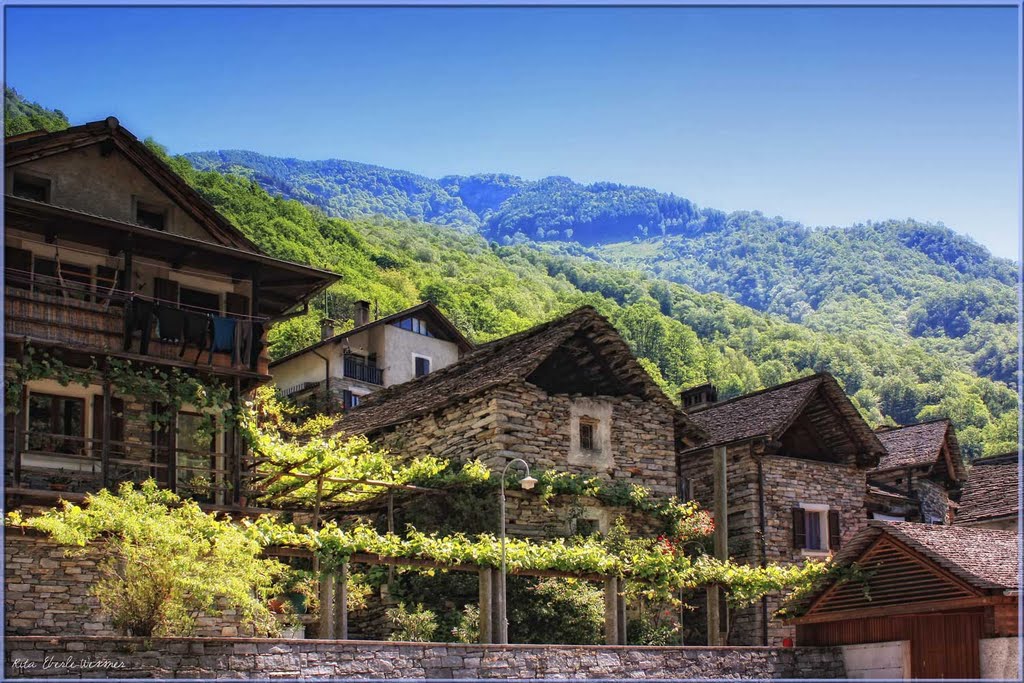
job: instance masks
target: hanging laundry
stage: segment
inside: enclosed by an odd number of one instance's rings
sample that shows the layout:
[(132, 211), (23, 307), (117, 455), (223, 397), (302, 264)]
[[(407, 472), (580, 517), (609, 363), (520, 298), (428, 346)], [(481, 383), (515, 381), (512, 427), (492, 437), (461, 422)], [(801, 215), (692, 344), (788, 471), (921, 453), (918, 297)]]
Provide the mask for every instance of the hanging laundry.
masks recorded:
[(134, 331), (141, 331), (140, 354), (147, 355), (154, 313), (154, 306), (152, 302), (140, 300), (133, 297), (125, 306), (124, 317), (124, 343), (123, 350), (128, 351), (131, 347)]
[(232, 361), (233, 365), (240, 362), (244, 365), (248, 366), (251, 353), (253, 326), (252, 322), (248, 320), (238, 320), (236, 325), (235, 338)]
[(249, 359), (249, 364), (250, 368), (255, 369), (264, 346), (262, 338), (264, 329), (264, 324), (259, 322), (252, 323), (251, 349)]
[(212, 322), (209, 314), (190, 312), (184, 312), (185, 322), (182, 346), (179, 356), (183, 357), (187, 345), (197, 346), (197, 353), (194, 362), (198, 362), (201, 353), (208, 348), (208, 340), (211, 335)]
[(179, 343), (184, 337), (184, 331), (185, 319), (183, 311), (175, 307), (159, 305), (156, 309), (157, 325), (157, 335), (161, 341)]
[(235, 348), (236, 326), (236, 319), (220, 316), (212, 316), (212, 340), (208, 357), (208, 364), (212, 364), (213, 352), (233, 352)]

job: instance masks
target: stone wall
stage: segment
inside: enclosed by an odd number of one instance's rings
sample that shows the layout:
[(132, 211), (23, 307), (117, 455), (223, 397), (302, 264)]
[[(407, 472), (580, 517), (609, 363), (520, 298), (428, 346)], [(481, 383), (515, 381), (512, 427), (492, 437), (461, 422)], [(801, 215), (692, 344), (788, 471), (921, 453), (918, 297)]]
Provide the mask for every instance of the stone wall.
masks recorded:
[(911, 645), (909, 640), (905, 640), (840, 646), (847, 676), (851, 679), (896, 680), (910, 678), (911, 662)]
[(673, 414), (657, 404), (634, 397), (587, 397), (588, 402), (601, 401), (611, 408), (610, 438), (611, 466), (603, 462), (592, 465), (569, 463), (573, 405), (584, 397), (548, 393), (525, 381), (494, 389), (484, 394), (402, 425), (375, 438), (380, 444), (397, 453), (428, 454), (460, 461), (478, 458), (494, 467), (503, 466), (506, 458), (521, 457), (536, 471), (555, 470), (597, 476), (608, 481), (622, 481), (644, 485), (656, 495), (667, 496), (676, 495), (676, 485)]
[[(741, 563), (760, 564), (761, 557), (760, 505), (758, 495), (757, 458), (761, 460), (764, 479), (765, 531), (765, 558), (768, 563), (794, 564), (804, 562), (810, 557), (823, 560), (823, 554), (814, 557), (793, 546), (792, 508), (805, 504), (821, 504), (839, 510), (842, 540), (848, 539), (867, 524), (865, 501), (867, 488), (865, 471), (854, 466), (775, 455), (765, 455), (760, 443), (744, 442), (727, 448), (728, 530), (730, 556)], [(762, 644), (764, 632), (762, 624), (765, 608), (770, 616), (781, 607), (781, 598), (769, 596), (765, 604), (737, 610), (730, 615), (729, 644), (748, 645)], [(681, 457), (680, 476), (687, 481), (694, 498), (706, 509), (713, 509), (712, 452), (708, 450)], [(794, 636), (794, 629), (783, 625), (777, 620), (770, 620), (768, 627), (768, 645), (780, 645), (783, 639)]]
[[(99, 611), (99, 601), (90, 591), (100, 577), (97, 564), (102, 558), (102, 548), (97, 546), (69, 556), (67, 550), (38, 535), (30, 535), (8, 530), (5, 536), (5, 635), (62, 636), (73, 634), (112, 636), (117, 635), (108, 618)], [(248, 635), (233, 612), (227, 611), (221, 616), (200, 616), (197, 621), (196, 636), (227, 636)]]
[(984, 638), (979, 641), (979, 653), (982, 679), (995, 679), (1020, 680), (1021, 676), (1020, 653), (1021, 642), (1019, 637), (1003, 637), (1001, 638)]
[(7, 677), (52, 677), (56, 675), (81, 678), (112, 677), (268, 678), (275, 677), (327, 679), (331, 678), (604, 678), (843, 678), (845, 673), (839, 648), (744, 648), (476, 645), (416, 643), (234, 639), (166, 639), (50, 638), (11, 637), (7, 639), (5, 670)]
[(919, 478), (913, 483), (920, 502), (922, 522), (933, 524), (951, 524), (954, 516), (954, 509), (946, 489), (941, 485), (928, 479)]

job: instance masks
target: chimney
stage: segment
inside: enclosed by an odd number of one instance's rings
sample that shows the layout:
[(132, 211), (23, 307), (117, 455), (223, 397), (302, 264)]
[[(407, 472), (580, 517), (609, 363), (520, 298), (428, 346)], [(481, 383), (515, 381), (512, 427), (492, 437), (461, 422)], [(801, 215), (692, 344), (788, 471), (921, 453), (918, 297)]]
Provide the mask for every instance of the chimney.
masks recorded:
[(335, 321), (329, 318), (323, 318), (320, 320), (321, 332), (321, 341), (326, 340), (334, 336), (335, 330)]
[(709, 406), (718, 401), (718, 393), (713, 384), (708, 383), (687, 389), (681, 392), (682, 405), (684, 410), (692, 410)]
[(370, 321), (370, 302), (366, 301), (357, 301), (355, 304), (355, 326), (358, 327), (368, 324)]

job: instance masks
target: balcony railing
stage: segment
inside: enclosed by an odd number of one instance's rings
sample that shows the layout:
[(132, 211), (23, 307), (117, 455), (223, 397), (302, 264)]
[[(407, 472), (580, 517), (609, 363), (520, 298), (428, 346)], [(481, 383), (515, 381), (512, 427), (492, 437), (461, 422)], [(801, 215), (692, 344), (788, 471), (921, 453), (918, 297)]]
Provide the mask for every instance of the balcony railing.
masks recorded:
[[(5, 459), (5, 482), (8, 492), (43, 491), (47, 490), (73, 494), (83, 494), (114, 486), (125, 481), (140, 483), (153, 477), (160, 486), (201, 503), (216, 505), (238, 505), (244, 497), (246, 485), (251, 479), (233, 454), (207, 451), (199, 452), (134, 441), (109, 441), (104, 445), (103, 439), (49, 433), (29, 432), (17, 436), (14, 429), (7, 429)], [(194, 464), (197, 460), (205, 462), (200, 465)]]
[(344, 377), (376, 385), (383, 385), (383, 370), (350, 356), (344, 357), (343, 367)]
[[(125, 333), (125, 305), (131, 297), (118, 293), (101, 293), (89, 287), (68, 281), (62, 287), (51, 283), (43, 286), (30, 277), (7, 269), (5, 273), (5, 328), (7, 334), (21, 336), (103, 352), (121, 352), (124, 347)], [(243, 368), (266, 373), (268, 359), (263, 352), (253, 369), (247, 359), (234, 361), (231, 353), (214, 352), (211, 359), (208, 349), (200, 351), (194, 346), (186, 346), (184, 354), (180, 343), (162, 342), (152, 333), (145, 356), (224, 368)], [(140, 342), (136, 339), (129, 348), (137, 348)]]

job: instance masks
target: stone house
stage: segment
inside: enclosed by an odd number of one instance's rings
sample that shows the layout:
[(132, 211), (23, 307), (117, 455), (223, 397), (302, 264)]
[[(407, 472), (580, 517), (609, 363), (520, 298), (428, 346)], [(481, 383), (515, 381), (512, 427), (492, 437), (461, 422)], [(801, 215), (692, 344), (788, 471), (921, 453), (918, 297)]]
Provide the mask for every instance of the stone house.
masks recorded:
[(1020, 461), (1017, 452), (1004, 455), (980, 459), (974, 462), (967, 476), (954, 521), (955, 525), (1020, 531), (1019, 484)]
[[(196, 499), (209, 510), (244, 510), (244, 445), (236, 429), (202, 407), (183, 405), (173, 415), (163, 403), (127, 394), (108, 370), (115, 361), (130, 361), (138, 370), (175, 370), (228, 389), (232, 401), (269, 379), (264, 341), (268, 327), (335, 281), (337, 275), (267, 256), (113, 117), (58, 132), (35, 131), (5, 139), (5, 271), (4, 275), (5, 379), (21, 391), (5, 426), (5, 503), (8, 509), (31, 505), (52, 506), (59, 499), (81, 502), (86, 492), (152, 477), (166, 487)], [(17, 633), (65, 633), (70, 627), (64, 618), (35, 618), (37, 612), (95, 609), (95, 601), (63, 606), (49, 602), (67, 591), (67, 574), (87, 579), (91, 570), (55, 561), (46, 543), (8, 533), (5, 575), (8, 631), (18, 618)], [(85, 383), (64, 384), (42, 373), (18, 380), (15, 369), (27, 363), (30, 350), (82, 371)], [(159, 413), (168, 428), (156, 428), (152, 418)]]
[[(704, 439), (680, 452), (678, 464), (683, 494), (711, 510), (716, 510), (716, 483), (724, 493), (729, 557), (748, 564), (801, 563), (809, 558), (824, 559), (868, 523), (864, 511), (868, 472), (885, 452), (881, 443), (831, 375), (824, 372), (717, 403), (709, 386), (684, 392), (683, 403), (691, 420), (707, 434)], [(757, 607), (736, 610), (721, 627), (730, 644), (777, 645), (793, 631), (771, 617), (779, 605), (776, 598), (767, 598)]]
[(372, 319), (369, 301), (357, 301), (355, 305), (352, 330), (334, 334), (334, 321), (324, 319), (321, 324), (321, 341), (271, 362), (269, 367), (275, 383), (294, 403), (332, 414), (352, 408), (372, 392), (411, 380), (450, 365), (474, 347), (432, 302), (425, 302), (384, 317)]
[[(592, 307), (584, 307), (547, 323), (476, 348), (451, 365), (414, 380), (379, 391), (344, 416), (337, 428), (350, 434), (364, 434), (396, 455), (430, 455), (459, 462), (477, 459), (499, 471), (510, 458), (523, 458), (535, 473), (553, 470), (598, 477), (604, 481), (641, 484), (655, 496), (668, 497), (677, 494), (676, 451), (693, 442), (698, 430), (649, 377), (613, 326)], [(626, 511), (606, 509), (593, 500), (577, 501), (555, 498), (547, 507), (536, 504), (531, 494), (510, 495), (508, 511), (509, 533), (527, 535), (564, 535), (591, 530), (607, 531), (616, 516)], [(633, 518), (634, 529), (652, 524)]]
[(961, 487), (965, 479), (965, 467), (959, 448), (954, 428), (947, 418), (896, 428), (880, 427), (876, 432), (886, 450), (877, 467), (868, 473), (869, 486), (868, 513), (873, 518), (900, 521), (921, 521), (934, 524), (948, 524), (952, 522)]

